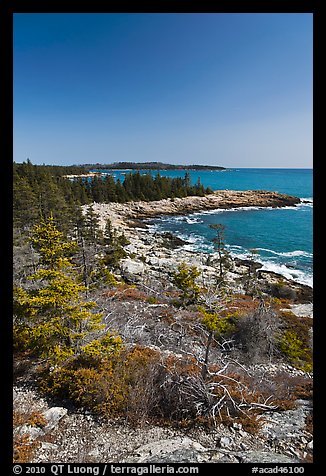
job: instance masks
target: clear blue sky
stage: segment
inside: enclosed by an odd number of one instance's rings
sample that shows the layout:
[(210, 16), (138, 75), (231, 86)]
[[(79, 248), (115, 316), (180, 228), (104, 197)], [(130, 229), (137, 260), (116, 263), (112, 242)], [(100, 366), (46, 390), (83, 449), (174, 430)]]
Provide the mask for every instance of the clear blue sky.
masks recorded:
[(230, 167), (312, 167), (312, 14), (250, 14), (246, 13), (234, 14), (203, 13), (155, 14), (34, 14), (14, 14), (14, 160), (22, 163), (28, 156), (33, 163), (59, 164), (106, 163), (121, 161), (159, 161), (178, 164), (209, 164)]

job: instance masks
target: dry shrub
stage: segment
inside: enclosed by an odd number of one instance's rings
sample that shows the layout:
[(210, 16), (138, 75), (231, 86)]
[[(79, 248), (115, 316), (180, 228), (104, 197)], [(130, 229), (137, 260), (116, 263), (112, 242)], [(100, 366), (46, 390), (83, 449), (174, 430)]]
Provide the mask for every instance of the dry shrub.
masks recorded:
[(24, 424), (29, 425), (35, 427), (43, 427), (47, 424), (47, 420), (46, 419), (40, 412), (36, 411), (26, 411), (24, 412), (19, 410), (15, 410), (13, 413), (13, 427), (16, 428), (16, 427), (24, 425)]
[(169, 324), (173, 324), (175, 321), (175, 309), (171, 307), (166, 307), (160, 310), (160, 319), (166, 323)]
[(124, 407), (124, 412), (131, 423), (142, 423), (153, 415), (157, 404), (156, 387), (157, 377), (159, 369), (160, 353), (152, 349), (140, 346), (136, 346), (126, 354), (125, 359), (124, 377), (127, 389), (127, 396)]
[(313, 412), (311, 411), (307, 416), (305, 420), (305, 429), (308, 433), (313, 434)]
[(274, 375), (270, 375), (262, 378), (257, 375), (256, 377), (252, 377), (250, 387), (261, 393), (262, 397), (267, 398), (271, 395), (273, 396), (273, 404), (276, 405), (279, 411), (284, 410), (289, 410), (295, 408), (297, 399), (312, 399), (312, 379), (304, 376), (291, 375), (287, 372), (281, 370)]
[(13, 440), (13, 463), (27, 463), (32, 461), (35, 456), (37, 450), (40, 448), (41, 444), (36, 441), (32, 441), (29, 436), (25, 434), (20, 436), (15, 436)]
[(104, 293), (105, 297), (110, 298), (113, 300), (122, 301), (134, 301), (132, 300), (141, 301), (146, 301), (149, 297), (148, 293), (142, 291), (136, 287), (124, 284), (116, 288), (109, 290)]
[(33, 460), (37, 450), (40, 446), (40, 442), (31, 440), (28, 434), (19, 435), (19, 427), (25, 425), (29, 425), (35, 427), (44, 427), (47, 423), (47, 421), (41, 413), (37, 411), (33, 410), (28, 410), (24, 411), (18, 410), (14, 410), (13, 415), (13, 428), (18, 430), (17, 434), (14, 435), (13, 442), (13, 463), (27, 463)]
[(78, 406), (107, 416), (120, 411), (123, 407), (126, 393), (126, 389), (123, 379), (120, 378), (120, 373), (117, 369), (119, 362), (113, 357), (111, 360), (105, 359), (95, 368), (89, 365), (87, 367), (87, 361), (78, 358), (72, 361), (65, 367), (58, 368), (52, 372), (45, 375), (39, 384), (42, 391), (53, 396), (57, 396), (68, 400)]
[(295, 398), (299, 399), (308, 400), (312, 400), (313, 398), (313, 382), (311, 378), (307, 379), (298, 377), (295, 384), (293, 392), (295, 396)]
[(236, 419), (238, 423), (241, 423), (244, 430), (245, 431), (253, 435), (254, 435), (258, 434), (263, 425), (263, 424), (265, 420), (261, 416), (259, 412), (255, 412), (257, 413), (245, 414), (239, 414), (238, 418)]
[(137, 345), (130, 349), (125, 349), (108, 360), (95, 364), (79, 358), (71, 362), (65, 367), (50, 373), (42, 382), (43, 389), (48, 393), (69, 399), (75, 404), (107, 417), (123, 416), (133, 423), (141, 423), (148, 420), (184, 424), (197, 424), (201, 421), (208, 425), (214, 424), (218, 421), (237, 418), (247, 428), (258, 428), (257, 415), (270, 407), (265, 405), (268, 398), (260, 391), (252, 387), (253, 382), (248, 376), (231, 372), (217, 373), (221, 370), (215, 366), (216, 374), (205, 381), (201, 374), (201, 367), (193, 356), (178, 356), (171, 354), (165, 355), (154, 349)]
[(257, 308), (254, 312), (248, 314), (237, 321), (237, 331), (235, 336), (238, 347), (244, 355), (246, 362), (253, 363), (260, 362), (267, 359), (270, 360), (276, 349), (276, 344), (277, 332), (280, 324), (273, 310), (262, 307)]
[(247, 314), (256, 310), (257, 306), (257, 301), (251, 297), (247, 295), (241, 294), (234, 294), (229, 302), (226, 303), (226, 311), (225, 311), (228, 315), (233, 314), (237, 316), (247, 315)]
[(164, 421), (174, 421), (184, 417), (189, 411), (189, 406), (185, 400), (180, 396), (179, 387), (182, 382), (195, 377), (199, 372), (195, 359), (191, 357), (186, 357), (181, 359), (173, 355), (163, 357), (158, 351), (148, 348), (137, 346), (128, 355), (126, 361), (126, 380), (128, 387), (128, 396), (126, 403), (125, 411), (129, 420), (140, 423), (145, 420)]

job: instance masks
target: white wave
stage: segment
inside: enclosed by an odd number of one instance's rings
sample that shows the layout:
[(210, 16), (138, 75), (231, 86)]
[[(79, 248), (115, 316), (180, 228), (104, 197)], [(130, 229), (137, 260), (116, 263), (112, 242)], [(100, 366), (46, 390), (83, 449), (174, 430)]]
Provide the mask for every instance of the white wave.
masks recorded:
[(314, 255), (311, 253), (300, 250), (291, 251), (287, 252), (278, 252), (273, 250), (262, 248), (256, 248), (256, 250), (260, 251), (264, 251), (275, 255), (287, 257), (297, 257), (301, 256), (306, 257), (311, 257)]
[(301, 197), (300, 200), (306, 202), (313, 203), (313, 197)]
[(304, 207), (310, 207), (313, 205), (310, 203), (301, 203), (301, 202), (296, 205), (292, 206), (277, 207), (267, 206), (269, 207), (255, 206), (247, 206), (227, 208), (218, 208), (210, 210), (206, 210), (192, 213), (191, 215), (207, 215), (223, 213), (229, 212), (246, 211), (269, 210), (267, 211), (282, 210), (298, 210)]
[[(288, 279), (298, 282), (298, 283), (307, 285), (313, 288), (313, 277), (312, 273), (307, 273), (301, 270), (290, 268), (283, 264), (278, 263), (264, 258), (258, 255), (253, 259), (257, 262), (260, 263), (262, 267), (259, 269), (274, 272), (283, 276)], [(230, 252), (231, 256), (236, 257), (240, 259), (246, 260), (249, 256), (249, 252), (243, 248), (239, 247), (235, 250), (236, 245), (227, 246)]]
[(284, 276), (286, 278), (297, 282), (303, 284), (313, 287), (313, 276), (300, 270), (289, 268), (286, 266), (281, 264), (277, 264), (272, 262), (262, 260), (262, 266), (261, 270), (264, 270), (274, 272)]
[(222, 213), (229, 212), (244, 211), (248, 211), (266, 209), (273, 209), (273, 207), (263, 207), (253, 206), (249, 206), (247, 207), (241, 207), (223, 208), (219, 208), (197, 212), (196, 212), (191, 215), (206, 215)]
[(194, 224), (203, 223), (203, 220), (200, 220), (200, 219), (196, 217), (192, 218), (188, 217), (185, 217), (185, 221), (189, 224)]
[(147, 231), (152, 234), (159, 232), (161, 232), (161, 231), (160, 227), (156, 224), (147, 224)]

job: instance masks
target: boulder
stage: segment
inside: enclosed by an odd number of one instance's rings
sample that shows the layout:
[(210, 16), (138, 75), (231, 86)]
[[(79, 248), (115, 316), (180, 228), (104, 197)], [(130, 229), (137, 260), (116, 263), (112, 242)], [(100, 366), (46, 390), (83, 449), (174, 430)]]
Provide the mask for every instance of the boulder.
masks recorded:
[(67, 409), (62, 407), (52, 407), (43, 413), (44, 418), (48, 421), (46, 422), (48, 422), (44, 428), (44, 432), (46, 433), (52, 430), (67, 413)]
[(126, 280), (132, 282), (138, 282), (145, 272), (146, 266), (144, 262), (130, 259), (123, 259), (125, 260), (121, 260), (121, 271), (122, 275)]

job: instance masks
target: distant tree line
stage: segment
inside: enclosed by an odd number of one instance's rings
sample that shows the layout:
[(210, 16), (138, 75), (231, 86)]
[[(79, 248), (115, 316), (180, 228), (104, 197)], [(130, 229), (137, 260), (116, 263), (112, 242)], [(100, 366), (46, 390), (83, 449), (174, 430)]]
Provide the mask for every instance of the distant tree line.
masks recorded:
[(141, 170), (225, 170), (225, 167), (220, 166), (202, 165), (184, 165), (168, 164), (160, 162), (147, 162), (143, 163), (127, 162), (118, 162), (111, 164), (86, 164), (82, 166), (90, 170), (96, 169), (103, 170), (111, 170), (109, 169), (118, 170), (124, 169)]
[(70, 228), (71, 221), (75, 221), (79, 206), (95, 202), (102, 203), (116, 202), (121, 203), (140, 200), (150, 201), (171, 198), (191, 196), (202, 196), (213, 191), (203, 186), (198, 178), (196, 185), (191, 183), (190, 174), (186, 173), (184, 177), (162, 177), (159, 172), (154, 176), (150, 173), (142, 174), (138, 172), (126, 174), (124, 181), (116, 180), (110, 175), (85, 178), (80, 177), (72, 180), (68, 179), (63, 175), (88, 172), (86, 170), (77, 166), (59, 166), (33, 165), (29, 159), (21, 164), (13, 163), (13, 209), (14, 225), (19, 228), (30, 227), (41, 217), (47, 217), (52, 213), (57, 223)]

